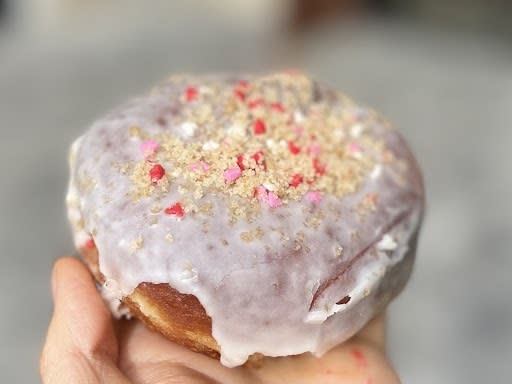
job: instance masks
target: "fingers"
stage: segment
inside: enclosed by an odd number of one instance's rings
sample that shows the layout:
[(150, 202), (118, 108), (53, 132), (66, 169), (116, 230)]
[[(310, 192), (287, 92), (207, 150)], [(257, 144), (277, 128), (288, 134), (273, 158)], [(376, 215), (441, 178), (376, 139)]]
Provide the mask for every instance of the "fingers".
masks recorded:
[(264, 359), (262, 365), (255, 371), (265, 383), (274, 383), (275, 377), (286, 377), (288, 381), (296, 384), (313, 382), (330, 383), (348, 382), (352, 383), (368, 383), (377, 384), (382, 383), (389, 384), (400, 383), (397, 376), (385, 354), (385, 314), (382, 313), (369, 322), (360, 332), (350, 339), (329, 351), (319, 358), (306, 354), (284, 358)]
[(252, 374), (241, 368), (230, 369), (223, 366), (216, 360), (199, 353), (194, 352), (182, 346), (170, 341), (160, 334), (150, 330), (139, 321), (131, 321), (121, 320), (119, 324), (119, 339), (120, 347), (119, 366), (126, 375), (135, 382), (161, 382), (153, 379), (156, 377), (165, 378), (164, 383), (187, 383), (207, 384), (230, 383), (250, 383), (254, 382)]
[(231, 369), (224, 367), (217, 361), (196, 353), (169, 341), (162, 336), (150, 331), (138, 322), (119, 321), (120, 354), (110, 314), (97, 291), (90, 273), (82, 263), (72, 258), (63, 258), (54, 265), (52, 284), (55, 307), (41, 359), (41, 374), (44, 384), (63, 383), (96, 383), (127, 384), (129, 380), (118, 367), (136, 382), (157, 382), (161, 377), (170, 383), (202, 383), (207, 384), (223, 382), (238, 383), (258, 382), (262, 383), (293, 382), (297, 384), (314, 382), (333, 383), (341, 382), (386, 383), (398, 383), (398, 379), (385, 356), (385, 323), (383, 313), (373, 320), (353, 338), (330, 351), (321, 358), (316, 358), (309, 354), (284, 358), (266, 359), (256, 369), (248, 366)]
[(381, 351), (385, 353), (386, 343), (386, 328), (385, 313), (381, 313), (373, 319), (360, 331), (352, 338), (366, 343), (367, 343), (375, 347)]
[(62, 383), (66, 382), (81, 383), (94, 383), (107, 382), (115, 384), (127, 382), (116, 367), (117, 359), (117, 344), (110, 315), (95, 287), (94, 281), (86, 267), (79, 260), (72, 258), (62, 258), (54, 264), (52, 279), (52, 290), (54, 301), (54, 313), (49, 328), (40, 363), (41, 374), (43, 383)]
[(366, 343), (352, 340), (329, 351), (319, 358), (309, 354), (280, 358), (265, 358), (261, 365), (253, 370), (263, 383), (270, 384), (285, 382), (297, 384), (322, 383), (326, 384), (345, 383), (398, 384), (399, 380), (395, 372), (382, 352)]
[(120, 367), (127, 376), (136, 382), (149, 382), (156, 374), (166, 378), (170, 384), (174, 378), (177, 382), (190, 383), (263, 383), (268, 384), (288, 382), (296, 384), (317, 382), (326, 383), (352, 382), (357, 383), (388, 384), (399, 383), (398, 378), (385, 356), (383, 351), (384, 341), (384, 315), (381, 315), (367, 325), (358, 335), (330, 351), (319, 359), (309, 354), (279, 358), (265, 358), (258, 363), (231, 369), (222, 366), (218, 361), (191, 351), (166, 339), (161, 335), (148, 329), (138, 321), (121, 321), (119, 329), (120, 339)]

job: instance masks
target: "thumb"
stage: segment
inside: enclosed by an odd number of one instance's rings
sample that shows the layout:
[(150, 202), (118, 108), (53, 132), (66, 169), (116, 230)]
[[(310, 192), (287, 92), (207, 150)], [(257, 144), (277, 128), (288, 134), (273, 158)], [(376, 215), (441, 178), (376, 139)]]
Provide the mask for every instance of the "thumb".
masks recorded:
[(91, 275), (87, 269), (79, 260), (68, 257), (57, 260), (54, 266), (52, 277), (52, 287), (54, 303), (54, 311), (41, 357), (40, 368), (43, 383), (61, 383), (65, 382), (82, 383), (98, 383), (103, 382), (116, 383), (129, 383), (117, 369), (118, 347), (110, 314), (97, 291)]

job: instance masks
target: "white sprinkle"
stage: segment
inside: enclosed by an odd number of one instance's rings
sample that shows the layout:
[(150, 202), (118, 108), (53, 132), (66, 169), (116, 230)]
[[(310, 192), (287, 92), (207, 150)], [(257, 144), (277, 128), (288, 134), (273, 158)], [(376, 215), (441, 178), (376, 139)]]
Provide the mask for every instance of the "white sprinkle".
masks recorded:
[(246, 130), (245, 126), (242, 125), (237, 123), (233, 123), (227, 130), (227, 132), (229, 135), (233, 135), (242, 136), (240, 137), (246, 136)]
[(339, 141), (343, 140), (345, 137), (345, 133), (343, 129), (341, 128), (339, 128), (335, 130), (334, 134), (335, 136), (338, 140)]
[(283, 147), (287, 147), (287, 143), (286, 141), (282, 139), (282, 140), (279, 141), (279, 145)]
[(382, 251), (392, 251), (396, 249), (397, 248), (397, 244), (393, 238), (388, 234), (385, 234), (382, 238), (377, 244), (377, 249), (381, 250)]
[(373, 169), (370, 175), (371, 178), (374, 179), (375, 179), (379, 177), (382, 171), (382, 165), (378, 164), (376, 164)]
[(267, 139), (266, 142), (267, 147), (271, 148), (272, 147), (275, 145), (275, 141), (272, 139)]
[(203, 144), (202, 149), (208, 151), (214, 150), (219, 148), (219, 144), (217, 142), (210, 140)]
[(275, 191), (275, 186), (271, 183), (262, 183), (262, 186), (269, 191)]
[(303, 122), (305, 118), (301, 111), (298, 110), (294, 112), (294, 119), (295, 123), (299, 123)]
[(200, 86), (198, 90), (199, 90), (199, 93), (204, 94), (209, 94), (213, 93), (213, 92), (212, 88), (205, 86)]
[(189, 138), (194, 136), (196, 131), (198, 127), (196, 123), (187, 121), (187, 122), (182, 123), (180, 127), (182, 133), (185, 138)]
[(362, 124), (356, 123), (358, 124), (353, 125), (350, 130), (350, 135), (354, 138), (356, 138), (360, 136), (363, 130), (363, 128)]

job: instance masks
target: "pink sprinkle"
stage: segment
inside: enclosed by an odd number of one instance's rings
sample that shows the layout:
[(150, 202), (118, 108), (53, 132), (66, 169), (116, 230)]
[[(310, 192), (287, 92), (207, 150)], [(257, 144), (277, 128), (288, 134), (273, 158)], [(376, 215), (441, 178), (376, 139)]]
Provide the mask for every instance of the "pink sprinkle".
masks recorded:
[(140, 148), (143, 155), (146, 159), (154, 155), (158, 149), (159, 145), (156, 141), (152, 140), (149, 140), (142, 142)]
[(297, 135), (298, 136), (302, 136), (303, 132), (303, 130), (302, 126), (296, 125), (295, 127), (295, 131)]
[(235, 181), (237, 179), (241, 176), (241, 170), (237, 165), (236, 167), (230, 168), (226, 170), (225, 170), (223, 175), (225, 180), (231, 182)]
[(263, 186), (260, 186), (256, 188), (254, 192), (254, 196), (259, 200), (261, 201), (265, 201), (267, 197), (268, 192), (267, 191)]
[(209, 164), (204, 161), (200, 161), (200, 163), (199, 164), (203, 171), (206, 172), (209, 170)]
[(269, 191), (263, 186), (260, 186), (256, 188), (254, 192), (254, 196), (260, 201), (265, 203), (271, 208), (276, 208), (280, 206), (281, 206), (282, 202), (281, 200), (275, 192)]
[(316, 191), (309, 191), (311, 192), (307, 192), (305, 196), (307, 200), (311, 201), (309, 202), (317, 203), (321, 201), (322, 197), (320, 192)]
[(281, 206), (281, 201), (279, 197), (273, 192), (268, 192), (266, 200), (266, 203), (272, 208), (276, 208), (280, 206)]
[(190, 170), (194, 171), (203, 170), (201, 171), (206, 172), (209, 170), (209, 166), (206, 162), (202, 161), (198, 162), (200, 163), (190, 163), (188, 166)]
[(321, 151), (321, 147), (318, 145), (312, 144), (314, 145), (310, 145), (308, 149), (309, 152), (315, 155), (318, 155)]
[(353, 154), (355, 154), (361, 152), (361, 148), (358, 142), (353, 142), (349, 144), (349, 151)]

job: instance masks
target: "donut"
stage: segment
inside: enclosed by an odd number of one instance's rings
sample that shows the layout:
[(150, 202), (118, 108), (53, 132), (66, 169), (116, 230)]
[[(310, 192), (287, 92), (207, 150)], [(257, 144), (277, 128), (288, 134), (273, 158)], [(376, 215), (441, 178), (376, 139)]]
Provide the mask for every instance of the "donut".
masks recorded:
[(412, 271), (418, 234), (424, 210), (424, 188), (420, 169), (406, 142), (383, 116), (300, 72), (287, 71), (261, 75), (173, 75), (142, 96), (135, 98), (95, 122), (70, 148), (71, 175), (67, 197), (68, 214), (76, 246), (97, 281), (99, 290), (115, 316), (134, 316), (170, 340), (219, 360), (227, 367), (241, 366), (252, 356), (285, 356), (309, 353), (319, 356), (354, 335), (402, 290)]

